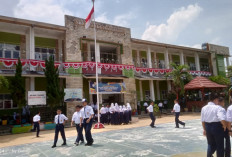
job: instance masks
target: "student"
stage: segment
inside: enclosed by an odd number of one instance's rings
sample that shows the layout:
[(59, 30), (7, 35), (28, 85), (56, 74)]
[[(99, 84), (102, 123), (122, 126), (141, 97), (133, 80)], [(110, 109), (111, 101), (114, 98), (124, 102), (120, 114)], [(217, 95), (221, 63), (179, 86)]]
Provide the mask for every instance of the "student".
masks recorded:
[(65, 122), (69, 119), (63, 114), (62, 113), (61, 109), (57, 109), (57, 114), (54, 119), (54, 123), (56, 124), (55, 131), (54, 143), (52, 147), (53, 148), (57, 147), (56, 146), (57, 141), (58, 139), (58, 135), (60, 131), (63, 141), (63, 142), (62, 146), (67, 145), (66, 142), (66, 140), (64, 128)]
[(210, 102), (208, 102), (208, 104), (202, 108), (201, 113), (201, 118), (203, 130), (203, 136), (204, 134), (207, 138), (208, 144), (207, 157), (211, 157), (215, 150), (217, 150), (217, 157), (224, 157), (224, 130), (226, 130), (226, 123), (225, 118), (226, 120), (225, 111), (222, 107), (221, 107), (215, 104), (218, 104), (218, 95), (215, 93), (210, 95)]
[(124, 123), (123, 121), (124, 125), (125, 125), (129, 123), (129, 113), (125, 105), (123, 105), (123, 119)]
[(40, 112), (38, 111), (37, 113), (33, 118), (34, 127), (32, 131), (38, 130), (37, 131), (36, 137), (39, 137), (40, 127), (40, 121), (41, 117), (40, 116)]
[(147, 110), (148, 104), (147, 102), (144, 102), (143, 106), (144, 106), (145, 113), (147, 114)]
[(83, 113), (84, 124), (85, 134), (86, 139), (87, 143), (86, 142), (85, 146), (90, 146), (92, 145), (94, 141), (91, 134), (91, 130), (94, 116), (94, 113), (92, 107), (87, 105), (88, 102), (87, 99), (83, 99), (82, 102), (84, 107), (81, 109)]
[(131, 119), (132, 113), (132, 109), (129, 102), (128, 104), (127, 102), (127, 108), (129, 116), (129, 121), (133, 120)]
[(155, 102), (151, 101), (150, 105), (146, 108), (149, 113), (149, 115), (152, 121), (150, 125), (152, 128), (155, 128), (155, 124), (154, 126), (156, 118), (155, 117), (153, 112), (154, 108), (153, 105), (154, 107), (154, 103)]
[(108, 104), (105, 108), (106, 112), (106, 122), (109, 126), (110, 120), (110, 114), (109, 110), (109, 106)]
[(77, 132), (77, 136), (76, 140), (74, 144), (77, 146), (78, 146), (80, 141), (82, 142), (80, 143), (84, 143), (83, 132), (82, 134), (83, 130), (83, 113), (81, 111), (82, 106), (77, 105), (76, 107), (76, 111), (73, 115), (72, 118), (71, 126), (72, 128), (74, 122), (76, 127)]
[(119, 109), (119, 123), (120, 125), (124, 122), (123, 117), (123, 108), (120, 104)]
[(107, 114), (106, 116), (107, 112), (106, 114), (106, 109), (103, 104), (100, 110), (101, 117), (100, 122), (103, 124), (107, 123), (106, 118), (107, 120)]
[(114, 108), (115, 107), (114, 111), (115, 125), (118, 125), (119, 123), (119, 108), (118, 103), (115, 103), (115, 104)]
[(114, 125), (115, 124), (115, 120), (114, 115), (115, 108), (113, 103), (111, 103), (111, 107), (109, 109), (110, 115), (111, 125)]
[(161, 115), (162, 114), (163, 104), (161, 100), (158, 105)]
[(183, 127), (185, 127), (185, 123), (179, 120), (180, 110), (180, 105), (178, 104), (178, 100), (174, 100), (174, 104), (175, 104), (172, 111), (173, 112), (175, 113), (175, 119), (176, 127), (174, 128), (179, 128), (179, 124), (183, 125)]

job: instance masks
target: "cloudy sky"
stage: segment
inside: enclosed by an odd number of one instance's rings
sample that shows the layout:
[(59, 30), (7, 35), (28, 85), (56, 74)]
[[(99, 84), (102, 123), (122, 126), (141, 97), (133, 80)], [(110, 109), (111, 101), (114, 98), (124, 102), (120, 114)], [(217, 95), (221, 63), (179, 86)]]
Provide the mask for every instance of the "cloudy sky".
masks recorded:
[[(132, 37), (147, 40), (194, 47), (200, 48), (202, 43), (207, 42), (215, 44), (218, 44), (230, 47), (230, 51), (232, 52), (232, 0), (95, 0), (95, 8), (96, 20), (102, 22), (131, 28)], [(0, 8), (0, 15), (8, 16), (46, 22), (55, 24), (64, 25), (64, 15), (66, 14), (84, 18), (87, 16), (92, 6), (91, 0), (0, 0), (1, 3)]]

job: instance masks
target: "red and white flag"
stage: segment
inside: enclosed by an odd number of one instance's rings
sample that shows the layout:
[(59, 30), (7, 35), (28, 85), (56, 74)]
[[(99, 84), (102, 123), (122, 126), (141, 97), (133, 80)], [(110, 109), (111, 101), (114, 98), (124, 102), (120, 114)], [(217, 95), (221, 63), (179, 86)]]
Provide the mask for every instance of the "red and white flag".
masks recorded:
[(85, 20), (86, 24), (85, 22), (85, 29), (86, 29), (90, 26), (91, 22), (94, 17), (94, 6), (93, 6), (89, 14)]

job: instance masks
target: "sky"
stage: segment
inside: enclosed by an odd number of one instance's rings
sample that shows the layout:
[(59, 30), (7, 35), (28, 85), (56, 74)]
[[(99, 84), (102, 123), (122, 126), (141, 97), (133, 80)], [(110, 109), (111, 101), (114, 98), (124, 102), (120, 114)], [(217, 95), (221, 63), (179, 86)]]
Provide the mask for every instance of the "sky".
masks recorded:
[[(229, 47), (232, 53), (232, 0), (95, 0), (95, 16), (97, 21), (121, 26), (131, 28), (131, 37), (141, 39), (165, 43), (192, 47), (197, 48), (201, 48), (201, 44), (206, 42)], [(92, 6), (92, 0), (0, 0), (1, 3), (0, 8), (0, 15), (26, 19), (44, 22), (61, 25), (64, 25), (64, 15), (70, 15), (82, 18), (86, 18)]]

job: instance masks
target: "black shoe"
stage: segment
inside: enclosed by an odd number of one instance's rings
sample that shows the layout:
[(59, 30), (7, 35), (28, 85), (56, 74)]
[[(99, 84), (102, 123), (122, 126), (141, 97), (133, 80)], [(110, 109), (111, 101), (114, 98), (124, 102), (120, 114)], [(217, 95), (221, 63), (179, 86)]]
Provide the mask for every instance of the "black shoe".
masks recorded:
[(185, 128), (185, 124), (184, 123), (183, 128)]
[(64, 143), (60, 146), (64, 146), (68, 144)]
[(35, 137), (39, 137), (41, 136), (37, 136)]
[(55, 148), (57, 146), (55, 145), (54, 145), (50, 148)]
[(176, 127), (174, 128), (178, 128), (180, 127)]
[(78, 144), (80, 143), (76, 143), (76, 146), (80, 145)]
[(150, 126), (153, 128), (155, 128), (155, 126)]
[(85, 146), (91, 146), (93, 144), (91, 143), (86, 143)]

